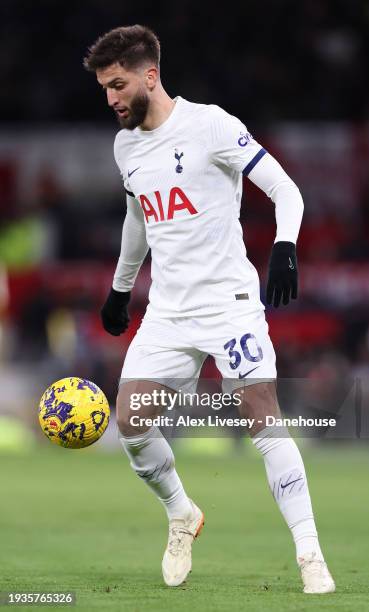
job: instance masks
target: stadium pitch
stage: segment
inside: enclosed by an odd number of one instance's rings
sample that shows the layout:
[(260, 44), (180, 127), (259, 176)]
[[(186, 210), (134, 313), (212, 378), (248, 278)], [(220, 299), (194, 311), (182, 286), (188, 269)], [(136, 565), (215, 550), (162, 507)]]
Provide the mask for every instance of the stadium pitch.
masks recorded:
[[(160, 565), (167, 538), (167, 523), (164, 511), (152, 494), (134, 474), (122, 454), (101, 452), (95, 448), (77, 451), (46, 447), (28, 454), (1, 454), (2, 473), (0, 591), (33, 592), (75, 591), (78, 610), (131, 611), (236, 611), (285, 611), (300, 610), (367, 611), (369, 594), (368, 515), (369, 500), (367, 452), (363, 446), (357, 448), (325, 442), (323, 450), (313, 446), (303, 451), (321, 543), (337, 586), (337, 592), (331, 595), (304, 595), (298, 570), (294, 558), (294, 548), (290, 534), (269, 492), (262, 460), (256, 456), (250, 444), (242, 454), (205, 455), (177, 450), (177, 467), (189, 494), (205, 511), (205, 528), (193, 548), (193, 570), (186, 584), (174, 589), (163, 585)], [(49, 609), (33, 605), (32, 609)]]

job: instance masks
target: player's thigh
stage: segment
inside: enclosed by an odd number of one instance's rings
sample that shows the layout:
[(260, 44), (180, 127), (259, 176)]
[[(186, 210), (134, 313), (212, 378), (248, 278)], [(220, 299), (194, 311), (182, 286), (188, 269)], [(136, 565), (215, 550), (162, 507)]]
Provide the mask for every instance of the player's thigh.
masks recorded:
[(280, 413), (277, 399), (275, 382), (276, 376), (275, 353), (273, 345), (269, 336), (269, 329), (262, 309), (250, 313), (240, 304), (231, 309), (220, 323), (217, 338), (217, 347), (213, 347), (213, 354), (217, 366), (223, 377), (223, 391), (237, 394), (241, 402), (238, 409), (242, 417), (254, 419), (255, 423), (250, 432), (252, 436), (265, 427), (267, 415), (279, 417)]
[(276, 361), (274, 348), (269, 335), (269, 331), (263, 309), (249, 312), (242, 306), (236, 305), (220, 317), (217, 326), (213, 331), (210, 348), (217, 367), (223, 376), (223, 390), (230, 387), (234, 389), (239, 382), (241, 387), (258, 382), (268, 382), (276, 379)]
[(125, 358), (121, 375), (120, 384), (133, 380), (150, 380), (170, 388), (179, 388), (186, 380), (190, 386), (193, 379), (197, 379), (205, 356), (202, 352), (184, 340), (183, 328), (174, 321), (162, 319), (162, 320), (144, 321), (130, 345)]
[[(160, 391), (186, 391), (193, 392), (205, 356), (199, 350), (183, 343), (182, 333), (174, 323), (169, 320), (144, 321), (127, 351), (122, 371), (117, 402), (117, 416), (119, 429), (125, 435), (133, 435), (131, 426), (132, 406), (134, 400), (137, 405), (138, 397), (142, 398), (142, 394), (146, 394), (144, 400), (146, 404), (134, 412), (146, 417), (154, 417), (165, 410), (167, 406), (160, 397)], [(136, 435), (141, 432), (136, 431)]]

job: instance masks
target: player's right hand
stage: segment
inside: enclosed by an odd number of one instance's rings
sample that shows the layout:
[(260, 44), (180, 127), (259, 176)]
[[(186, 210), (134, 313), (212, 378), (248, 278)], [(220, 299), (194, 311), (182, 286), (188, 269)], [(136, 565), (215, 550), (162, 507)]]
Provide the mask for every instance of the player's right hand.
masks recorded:
[(130, 298), (130, 292), (120, 292), (111, 288), (110, 292), (106, 301), (101, 310), (101, 317), (103, 326), (106, 331), (114, 336), (118, 336), (124, 332), (127, 328), (129, 323), (129, 317), (127, 308)]

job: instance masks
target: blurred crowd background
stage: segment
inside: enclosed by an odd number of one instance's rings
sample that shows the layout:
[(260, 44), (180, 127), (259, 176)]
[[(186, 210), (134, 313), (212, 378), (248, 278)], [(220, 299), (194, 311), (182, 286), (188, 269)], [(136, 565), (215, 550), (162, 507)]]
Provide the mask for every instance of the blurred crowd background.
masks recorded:
[[(50, 383), (67, 375), (87, 377), (101, 386), (113, 404), (125, 353), (144, 313), (150, 281), (150, 261), (148, 257), (139, 275), (130, 308), (131, 324), (128, 332), (116, 339), (103, 331), (98, 314), (109, 289), (120, 249), (121, 229), (125, 213), (124, 193), (111, 148), (118, 126), (93, 75), (83, 71), (82, 60), (87, 48), (99, 35), (115, 26), (142, 23), (154, 28), (162, 43), (162, 81), (169, 94), (197, 102), (217, 104), (244, 121), (255, 138), (274, 154), (301, 189), (306, 209), (297, 249), (300, 268), (300, 294), (297, 302), (266, 313), (276, 350), (280, 377), (320, 380), (323, 394), (335, 380), (369, 376), (369, 4), (363, 1), (327, 0), (251, 0), (215, 10), (214, 3), (189, 0), (148, 2), (87, 0), (78, 2), (2, 0), (0, 11), (0, 60), (2, 80), (0, 104), (0, 413), (33, 415), (35, 402)], [(249, 257), (259, 271), (264, 296), (268, 260), (275, 234), (274, 205), (246, 179), (241, 218)], [(204, 376), (217, 375), (211, 358), (204, 365)]]

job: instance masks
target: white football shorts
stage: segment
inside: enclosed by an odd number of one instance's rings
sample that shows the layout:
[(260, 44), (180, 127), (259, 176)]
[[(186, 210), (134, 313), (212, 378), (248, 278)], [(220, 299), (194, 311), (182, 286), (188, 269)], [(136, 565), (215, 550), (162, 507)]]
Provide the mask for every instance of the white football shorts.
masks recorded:
[(156, 316), (146, 314), (127, 352), (121, 376), (121, 383), (131, 380), (145, 380), (154, 381), (176, 390), (194, 391), (203, 363), (208, 355), (213, 356), (217, 367), (223, 378), (223, 391), (227, 392), (249, 384), (276, 379), (275, 352), (270, 338), (263, 308), (249, 312), (242, 301), (234, 303), (226, 312), (195, 317), (160, 318)]

